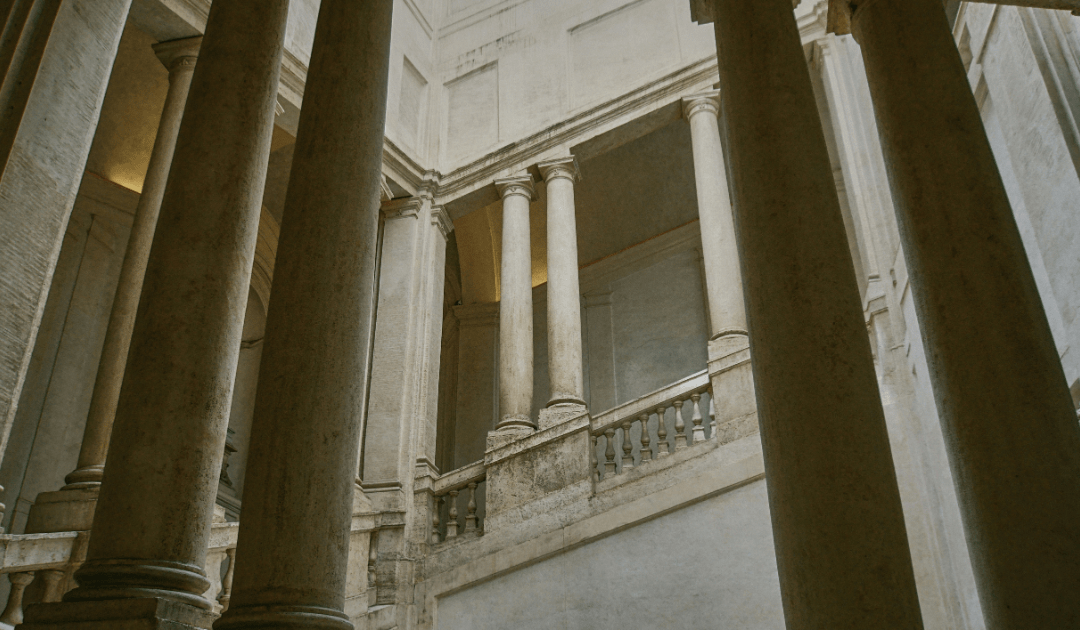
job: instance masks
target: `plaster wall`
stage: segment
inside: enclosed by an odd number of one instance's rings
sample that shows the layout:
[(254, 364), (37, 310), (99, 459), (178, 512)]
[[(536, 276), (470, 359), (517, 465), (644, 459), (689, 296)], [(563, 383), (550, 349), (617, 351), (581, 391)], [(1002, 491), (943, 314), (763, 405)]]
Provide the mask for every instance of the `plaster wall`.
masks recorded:
[[(445, 173), (497, 148), (529, 136), (558, 121), (583, 112), (685, 66), (716, 54), (712, 27), (695, 25), (690, 19), (689, 3), (660, 0), (603, 0), (585, 3), (572, 0), (449, 0), (438, 35), (439, 71), (444, 87), (441, 102), (439, 168)], [(465, 118), (476, 123), (462, 125)]]
[(782, 630), (784, 625), (765, 485), (761, 480), (544, 560), (485, 583), (449, 595), (438, 601), (435, 627), (441, 630), (494, 630), (512, 627), (524, 630), (563, 630), (626, 627), (655, 628), (699, 628), (723, 626), (748, 630)]

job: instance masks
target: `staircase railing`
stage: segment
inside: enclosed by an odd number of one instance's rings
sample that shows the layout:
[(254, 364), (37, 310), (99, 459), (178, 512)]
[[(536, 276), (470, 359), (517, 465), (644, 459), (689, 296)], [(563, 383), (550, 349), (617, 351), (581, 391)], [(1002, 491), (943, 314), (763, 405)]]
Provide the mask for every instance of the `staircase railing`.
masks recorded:
[(478, 461), (443, 475), (433, 483), (432, 489), (433, 497), (431, 532), (431, 544), (437, 544), (455, 539), (460, 536), (476, 537), (483, 534), (483, 515), (487, 472), (483, 461)]
[(591, 449), (594, 480), (598, 481), (625, 473), (652, 460), (662, 458), (712, 437), (712, 428), (714, 420), (710, 379), (706, 369), (668, 386), (605, 412), (591, 419)]

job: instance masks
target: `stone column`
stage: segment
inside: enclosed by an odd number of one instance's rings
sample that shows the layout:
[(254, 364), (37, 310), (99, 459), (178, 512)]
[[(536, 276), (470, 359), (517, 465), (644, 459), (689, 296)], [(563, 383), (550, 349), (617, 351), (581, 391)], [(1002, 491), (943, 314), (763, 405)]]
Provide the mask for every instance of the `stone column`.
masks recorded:
[(383, 151), (393, 0), (323, 0), (319, 13), (282, 226), (268, 317), (246, 480), (230, 609), (215, 624), (216, 629), (297, 627), (352, 630), (344, 611), (350, 536), (365, 387), (370, 342), (381, 186), (381, 159)]
[[(973, 566), (988, 629), (1024, 627), (1055, 628), (1080, 627), (1080, 467), (1080, 433), (1067, 384), (1016, 222), (943, 8), (934, 0), (857, 2), (850, 24), (862, 51), (881, 138), (935, 396), (960, 501)], [(840, 9), (830, 6), (830, 19)]]
[(582, 350), (581, 308), (574, 185), (579, 176), (576, 158), (569, 157), (540, 163), (539, 169), (547, 185), (547, 227), (548, 261), (547, 318), (548, 360), (551, 398), (547, 404), (548, 409), (557, 406), (564, 411), (581, 413), (585, 407)]
[(536, 428), (531, 416), (533, 389), (532, 271), (531, 266), (530, 203), (535, 197), (532, 175), (495, 181), (503, 202), (502, 258), (500, 279), (499, 420), (495, 431), (514, 433), (529, 432)]
[(720, 110), (720, 92), (712, 92), (683, 99), (684, 116), (690, 122), (703, 255), (707, 287), (711, 334), (710, 339), (719, 339), (730, 335), (747, 336), (746, 315), (742, 292), (742, 281), (723, 151), (719, 133), (718, 118)]
[(25, 377), (67, 225), (81, 182), (131, 0), (56, 0), (48, 2), (6, 2), (7, 19), (0, 42), (0, 65), (4, 72), (0, 97), (0, 201), (0, 289), (0, 387), (0, 453), (4, 452)]
[(776, 553), (785, 616), (788, 629), (922, 628), (922, 622), (891, 451), (857, 285), (825, 141), (791, 0), (712, 1), (736, 223)]
[(720, 95), (717, 90), (683, 99), (683, 112), (690, 125), (693, 151), (704, 269), (710, 323), (710, 338), (708, 344), (709, 367), (715, 416), (714, 433), (721, 445), (757, 432), (755, 394), (750, 358), (742, 280), (724, 154), (719, 131)]
[(82, 489), (96, 489), (100, 485), (133, 329), (147, 263), (182, 118), (200, 45), (201, 37), (157, 44), (154, 51), (168, 70), (170, 83), (143, 189), (133, 222), (102, 352), (76, 470), (67, 475), (65, 490)]
[(270, 147), (289, 0), (238, 0), (212, 5), (179, 136), (146, 273), (86, 561), (76, 574), (79, 587), (65, 596), (65, 603), (42, 606), (27, 613), (28, 628), (68, 627), (73, 619), (115, 629), (120, 620), (140, 619), (151, 628), (182, 624), (208, 628), (212, 605), (202, 595), (210, 585), (204, 567), (244, 317)]

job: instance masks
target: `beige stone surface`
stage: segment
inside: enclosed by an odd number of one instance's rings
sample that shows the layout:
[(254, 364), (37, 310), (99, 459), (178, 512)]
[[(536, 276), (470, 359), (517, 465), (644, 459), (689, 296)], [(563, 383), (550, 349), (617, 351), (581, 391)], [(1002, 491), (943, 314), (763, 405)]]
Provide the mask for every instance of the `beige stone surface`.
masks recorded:
[[(1075, 570), (1080, 560), (1080, 429), (1053, 337), (994, 156), (942, 10), (937, 5), (884, 2), (855, 11), (852, 28), (862, 48), (887, 163), (924, 343), (929, 348), (928, 365), (968, 533), (968, 542), (988, 628), (1028, 623), (1050, 627), (1080, 623), (1080, 608), (1064, 593), (1076, 590), (1080, 577)], [(904, 77), (920, 75), (925, 96), (914, 100), (904, 85)], [(920, 34), (917, 56), (904, 33)]]
[(785, 617), (789, 628), (861, 628), (867, 626), (922, 628), (922, 622), (897, 481), (839, 201), (796, 21), (786, 0), (768, 0), (752, 6), (713, 2), (724, 113), (754, 374)]

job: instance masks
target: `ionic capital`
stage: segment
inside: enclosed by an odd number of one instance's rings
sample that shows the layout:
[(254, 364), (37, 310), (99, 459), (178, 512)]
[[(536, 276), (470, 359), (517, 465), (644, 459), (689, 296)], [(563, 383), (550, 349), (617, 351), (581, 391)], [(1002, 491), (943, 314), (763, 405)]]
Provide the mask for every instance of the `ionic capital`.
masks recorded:
[(685, 118), (689, 120), (694, 116), (700, 113), (709, 112), (713, 117), (718, 117), (720, 112), (720, 91), (711, 91), (706, 93), (686, 97), (682, 99), (683, 113)]
[(196, 64), (202, 41), (202, 36), (164, 42), (153, 45), (153, 50), (163, 65), (169, 70), (170, 74), (178, 72), (193, 71)]
[(506, 199), (515, 195), (525, 196), (529, 201), (534, 201), (536, 197), (533, 177), (529, 175), (500, 179), (495, 181), (494, 183), (502, 199)]
[(580, 172), (575, 155), (542, 162), (538, 164), (538, 168), (545, 181), (549, 182), (555, 179), (564, 178), (574, 182), (580, 179)]

